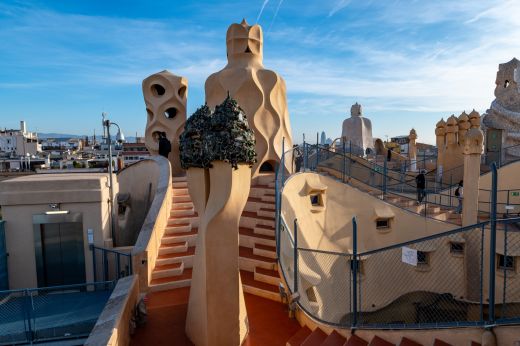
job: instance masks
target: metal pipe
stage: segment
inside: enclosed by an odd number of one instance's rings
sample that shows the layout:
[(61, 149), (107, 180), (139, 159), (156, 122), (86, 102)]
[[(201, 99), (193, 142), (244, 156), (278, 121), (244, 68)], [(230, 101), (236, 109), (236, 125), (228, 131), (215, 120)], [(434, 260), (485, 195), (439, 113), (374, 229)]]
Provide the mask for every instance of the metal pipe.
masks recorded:
[(116, 246), (115, 235), (115, 226), (114, 211), (113, 200), (114, 202), (113, 193), (113, 179), (112, 174), (113, 176), (112, 153), (112, 143), (110, 135), (110, 124), (111, 126), (110, 120), (104, 120), (103, 123), (106, 129), (108, 145), (109, 157), (109, 180), (110, 214), (111, 224), (110, 222), (111, 228), (112, 246), (114, 247)]
[(352, 218), (353, 230), (353, 249), (352, 268), (352, 272), (353, 278), (352, 282), (353, 288), (352, 287), (353, 292), (352, 303), (353, 310), (352, 327), (356, 327), (357, 323), (357, 266), (357, 222), (355, 217)]
[(294, 253), (293, 257), (294, 263), (294, 280), (293, 284), (294, 288), (293, 293), (299, 292), (298, 291), (298, 240), (298, 231), (297, 220), (295, 217), (294, 222)]
[(492, 178), (491, 206), (491, 211), (490, 226), (491, 230), (490, 235), (490, 253), (489, 292), (489, 303), (488, 320), (489, 324), (494, 324), (495, 320), (495, 300), (496, 260), (496, 213), (497, 191), (497, 167), (494, 161), (491, 166)]

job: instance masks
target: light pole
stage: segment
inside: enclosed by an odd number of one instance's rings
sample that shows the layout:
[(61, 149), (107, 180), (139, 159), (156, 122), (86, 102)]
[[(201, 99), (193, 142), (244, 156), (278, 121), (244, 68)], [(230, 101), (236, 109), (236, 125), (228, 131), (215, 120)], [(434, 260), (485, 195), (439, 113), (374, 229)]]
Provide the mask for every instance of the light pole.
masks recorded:
[(113, 184), (113, 179), (112, 148), (112, 142), (110, 134), (110, 126), (115, 125), (118, 129), (116, 137), (117, 142), (121, 143), (125, 140), (122, 132), (118, 124), (112, 122), (108, 119), (106, 119), (107, 113), (103, 112), (102, 115), (102, 124), (106, 133), (106, 137), (108, 145), (109, 157), (109, 181), (110, 207), (111, 229), (111, 234), (113, 247), (115, 247), (115, 226), (114, 211)]

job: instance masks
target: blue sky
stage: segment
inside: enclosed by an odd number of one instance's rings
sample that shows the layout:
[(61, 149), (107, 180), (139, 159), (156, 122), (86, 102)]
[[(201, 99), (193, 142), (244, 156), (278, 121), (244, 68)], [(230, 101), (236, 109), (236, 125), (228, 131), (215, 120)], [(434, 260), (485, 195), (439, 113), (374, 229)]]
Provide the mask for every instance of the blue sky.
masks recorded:
[(342, 121), (349, 116), (350, 105), (357, 101), (363, 105), (365, 115), (372, 120), (374, 136), (381, 137), (407, 134), (412, 127), (416, 128), (420, 141), (434, 143), (434, 125), (442, 117), (473, 110), (485, 111), (493, 99), (494, 81), (498, 64), (520, 56), (520, 1), (439, 0), (433, 1), (307, 0), (177, 1), (156, 0), (152, 2), (135, 0), (19, 1), (1, 0), (0, 5), (0, 127), (17, 128), (20, 120), (26, 120), (31, 131), (84, 134), (101, 131), (101, 112), (105, 110), (127, 135), (144, 134), (146, 112), (141, 92), (141, 81), (150, 74), (166, 69), (189, 79), (188, 115), (204, 102), (204, 80), (212, 73), (221, 69), (226, 64), (225, 35), (228, 26), (245, 18), (251, 23), (258, 22), (264, 29), (264, 66), (283, 75), (287, 84), (289, 109), (295, 141), (300, 142), (303, 134), (314, 139), (317, 131), (325, 130), (328, 137), (340, 136)]

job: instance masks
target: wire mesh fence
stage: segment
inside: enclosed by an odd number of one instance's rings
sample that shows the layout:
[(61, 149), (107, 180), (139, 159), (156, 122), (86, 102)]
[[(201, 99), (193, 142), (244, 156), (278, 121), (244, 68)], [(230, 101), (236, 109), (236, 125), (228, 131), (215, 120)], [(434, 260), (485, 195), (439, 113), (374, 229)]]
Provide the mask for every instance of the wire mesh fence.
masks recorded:
[(410, 327), (445, 324), (477, 324), (482, 321), (483, 273), (485, 233), (481, 226), (423, 240), (411, 242), (385, 249), (372, 251), (360, 254), (360, 265), (359, 296), (360, 308), (358, 326), (391, 325), (405, 327)]
[(297, 276), (301, 307), (317, 319), (332, 325), (350, 325), (352, 318), (351, 290), (352, 284), (352, 274), (351, 270), (352, 260), (352, 256), (345, 254), (299, 248), (298, 251), (298, 269)]
[(98, 283), (41, 288), (5, 291), (0, 291), (0, 341), (0, 345), (9, 345), (21, 343), (30, 343), (54, 340), (85, 337), (90, 333), (106, 303), (113, 289), (114, 282), (102, 282)]
[(514, 220), (505, 220), (501, 221), (502, 227), (497, 232), (496, 265), (496, 299), (497, 309), (496, 307), (497, 320), (503, 322), (516, 322), (520, 321), (520, 278), (518, 276), (520, 253), (520, 220), (516, 219)]

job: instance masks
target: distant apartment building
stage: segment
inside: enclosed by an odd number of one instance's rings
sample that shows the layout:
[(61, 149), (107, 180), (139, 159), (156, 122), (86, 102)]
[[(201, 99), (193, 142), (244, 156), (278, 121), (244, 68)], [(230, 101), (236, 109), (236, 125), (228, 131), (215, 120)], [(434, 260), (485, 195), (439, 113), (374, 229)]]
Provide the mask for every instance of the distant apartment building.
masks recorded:
[(10, 156), (20, 156), (35, 155), (43, 150), (38, 142), (37, 133), (27, 131), (26, 121), (20, 121), (20, 129), (8, 129), (0, 130), (0, 152), (1, 152)]
[(123, 158), (125, 167), (129, 165), (139, 161), (145, 159), (150, 156), (150, 154), (147, 149), (144, 143), (123, 143), (123, 149), (121, 154)]

